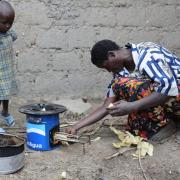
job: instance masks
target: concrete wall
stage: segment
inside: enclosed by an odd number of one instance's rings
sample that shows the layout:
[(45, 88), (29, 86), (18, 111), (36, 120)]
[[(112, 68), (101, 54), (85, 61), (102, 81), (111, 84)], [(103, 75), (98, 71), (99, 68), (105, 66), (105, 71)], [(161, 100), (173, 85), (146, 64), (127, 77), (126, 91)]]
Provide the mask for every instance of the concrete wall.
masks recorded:
[(102, 97), (106, 91), (106, 86), (111, 78), (110, 74), (99, 69), (91, 65), (89, 52), (93, 44), (97, 41), (103, 39), (110, 39), (115, 41), (120, 45), (129, 42), (137, 43), (143, 41), (153, 41), (161, 44), (180, 55), (180, 0), (11, 0), (16, 12), (16, 18), (14, 28), (17, 32), (19, 37), (15, 44), (17, 56), (16, 63), (16, 72), (19, 88), (19, 95), (26, 97), (64, 96), (75, 97), (89, 96)]

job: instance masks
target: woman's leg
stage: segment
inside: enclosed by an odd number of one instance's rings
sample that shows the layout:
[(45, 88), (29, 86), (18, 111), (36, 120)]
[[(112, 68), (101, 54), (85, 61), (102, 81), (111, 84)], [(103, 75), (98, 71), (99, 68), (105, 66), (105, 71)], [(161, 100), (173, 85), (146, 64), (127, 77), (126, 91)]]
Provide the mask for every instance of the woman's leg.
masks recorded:
[[(164, 108), (163, 106), (157, 106), (159, 107), (149, 108), (146, 110), (135, 112), (129, 114), (128, 119), (127, 130), (136, 135), (138, 135), (145, 138), (149, 138), (153, 136), (155, 134), (163, 127), (169, 122), (168, 118), (166, 118)], [(112, 86), (114, 92), (119, 99), (123, 99), (130, 102), (138, 100), (150, 95), (154, 90), (154, 84), (153, 84), (148, 80), (132, 78), (121, 78), (119, 79), (114, 81), (113, 85)]]

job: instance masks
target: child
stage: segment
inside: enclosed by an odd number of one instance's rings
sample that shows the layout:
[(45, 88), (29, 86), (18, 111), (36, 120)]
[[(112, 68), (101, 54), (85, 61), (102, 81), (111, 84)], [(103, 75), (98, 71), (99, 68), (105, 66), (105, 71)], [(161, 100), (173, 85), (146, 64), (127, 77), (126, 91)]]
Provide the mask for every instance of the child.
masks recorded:
[[(180, 129), (179, 115), (180, 109), (180, 97), (179, 92), (180, 86), (180, 59), (163, 47), (152, 42), (148, 42), (137, 44), (128, 44), (124, 47), (119, 47), (115, 42), (108, 40), (103, 40), (96, 43), (93, 47), (91, 53), (91, 59), (93, 64), (100, 68), (106, 69), (108, 71), (113, 73), (113, 79), (109, 86), (109, 89), (104, 104), (91, 114), (67, 130), (68, 133), (74, 134), (81, 128), (98, 121), (107, 115), (118, 116), (129, 115), (128, 117), (127, 130), (136, 135), (146, 138), (150, 138), (154, 140), (161, 140), (174, 133), (176, 129), (172, 120), (174, 120)], [(113, 103), (112, 107), (108, 109), (109, 103)]]
[(13, 116), (9, 114), (8, 107), (10, 95), (12, 94), (13, 88), (14, 77), (13, 66), (14, 56), (12, 44), (15, 39), (17, 38), (14, 32), (10, 30), (11, 27), (14, 21), (15, 13), (13, 8), (8, 2), (4, 1), (0, 1), (0, 103), (2, 106), (2, 110), (0, 114), (1, 117), (5, 122), (8, 126), (12, 126), (15, 124)]

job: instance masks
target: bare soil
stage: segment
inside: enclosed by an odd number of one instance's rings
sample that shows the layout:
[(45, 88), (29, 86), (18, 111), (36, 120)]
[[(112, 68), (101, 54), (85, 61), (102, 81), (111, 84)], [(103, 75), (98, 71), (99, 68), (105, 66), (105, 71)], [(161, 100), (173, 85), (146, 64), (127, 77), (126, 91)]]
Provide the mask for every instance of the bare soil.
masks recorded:
[[(8, 179), (17, 180), (60, 180), (62, 172), (67, 171), (67, 180), (141, 180), (145, 179), (156, 180), (180, 180), (180, 144), (176, 140), (175, 135), (172, 136), (164, 142), (160, 144), (154, 144), (154, 153), (153, 157), (146, 157), (145, 159), (141, 159), (142, 169), (140, 166), (138, 159), (133, 159), (131, 155), (133, 151), (127, 152), (120, 156), (107, 160), (103, 158), (116, 151), (112, 146), (112, 142), (116, 142), (117, 138), (111, 131), (108, 126), (104, 126), (95, 134), (90, 138), (93, 139), (100, 136), (100, 140), (85, 144), (84, 149), (82, 144), (75, 143), (68, 146), (61, 146), (55, 150), (43, 152), (35, 151), (31, 151), (26, 148), (25, 165), (21, 170), (13, 174), (0, 176), (0, 180), (10, 180)], [(13, 98), (10, 104), (10, 110), (16, 120), (16, 127), (20, 127), (24, 128), (26, 119), (24, 115), (18, 112), (17, 110), (20, 106), (32, 102), (17, 98)], [(65, 115), (61, 115), (61, 121), (72, 120), (77, 120), (79, 117), (70, 113), (66, 113)], [(99, 101), (92, 101), (93, 107), (96, 107), (99, 103)], [(147, 177), (143, 177), (142, 167)], [(100, 124), (97, 123), (91, 127), (96, 127)], [(125, 120), (127, 118), (122, 116), (121, 120)], [(1, 121), (0, 125), (5, 127), (2, 121)]]

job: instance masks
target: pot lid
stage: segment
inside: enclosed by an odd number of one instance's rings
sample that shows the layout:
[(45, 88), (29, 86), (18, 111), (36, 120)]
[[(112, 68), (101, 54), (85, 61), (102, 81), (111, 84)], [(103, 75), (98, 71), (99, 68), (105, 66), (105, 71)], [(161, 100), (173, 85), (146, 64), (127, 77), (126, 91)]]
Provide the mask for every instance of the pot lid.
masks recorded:
[(61, 105), (53, 104), (39, 103), (35, 103), (37, 104), (33, 104), (25, 105), (19, 108), (19, 112), (26, 114), (35, 115), (51, 115), (61, 113), (66, 111), (67, 110), (66, 107), (65, 107)]

